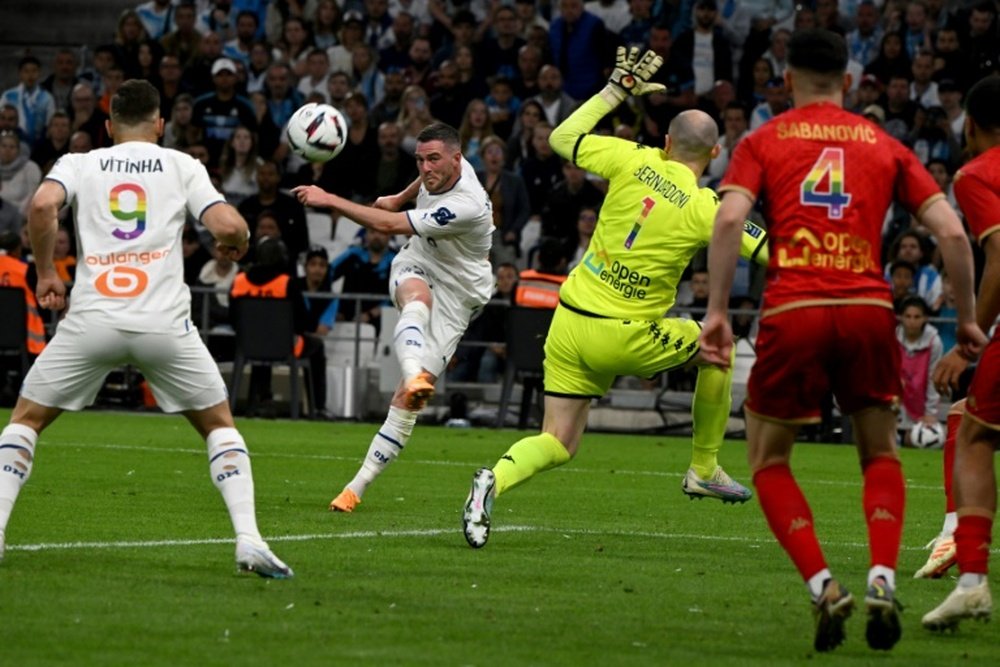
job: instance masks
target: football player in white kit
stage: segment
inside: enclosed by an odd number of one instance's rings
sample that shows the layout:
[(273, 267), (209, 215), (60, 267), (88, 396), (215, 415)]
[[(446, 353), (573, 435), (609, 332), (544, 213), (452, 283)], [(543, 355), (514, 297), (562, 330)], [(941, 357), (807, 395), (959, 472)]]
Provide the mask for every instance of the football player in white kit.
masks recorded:
[(190, 321), (190, 293), (183, 281), (181, 234), (187, 212), (199, 218), (212, 233), (220, 250), (236, 260), (246, 252), (249, 234), (246, 222), (212, 185), (205, 168), (189, 155), (155, 145), (163, 129), (158, 91), (143, 79), (124, 83), (112, 100), (107, 128), (115, 147), (62, 156), (40, 185), (32, 201), (28, 224), (38, 273), (37, 294), (41, 307), (60, 309), (65, 305), (65, 288), (52, 263), (58, 211), (65, 203), (75, 207), (79, 259), (69, 312), (54, 337), (28, 373), (8, 426), (0, 434), (0, 559), (3, 553), (5, 531), (17, 494), (30, 475), (38, 435), (65, 410), (79, 410), (92, 403), (110, 369), (127, 364), (136, 365), (146, 377), (159, 406), (166, 412), (182, 412), (206, 441), (211, 477), (226, 503), (236, 534), (237, 568), (271, 578), (291, 578), (292, 570), (274, 555), (261, 537), (256, 523), (253, 480), (247, 447), (235, 426), (228, 404), (226, 389), (216, 365)]
[[(332, 208), (365, 227), (392, 234), (402, 234), (410, 237), (391, 265), (389, 292), (401, 315), (394, 331), (394, 345), (403, 377), (392, 399), (387, 418), (374, 437), (362, 466), (354, 478), (331, 503), (330, 510), (352, 512), (368, 485), (401, 453), (411, 435), (418, 413), (433, 395), (435, 381), (444, 371), (468, 325), (491, 298), (494, 280), (488, 257), (494, 229), (491, 202), (470, 165), (462, 156), (458, 131), (443, 123), (432, 123), (418, 134), (415, 154), (419, 176), (408, 188), (395, 195), (379, 198), (372, 207), (360, 205), (312, 186), (301, 186), (293, 190), (304, 205)], [(416, 196), (416, 209), (403, 212), (399, 210)]]

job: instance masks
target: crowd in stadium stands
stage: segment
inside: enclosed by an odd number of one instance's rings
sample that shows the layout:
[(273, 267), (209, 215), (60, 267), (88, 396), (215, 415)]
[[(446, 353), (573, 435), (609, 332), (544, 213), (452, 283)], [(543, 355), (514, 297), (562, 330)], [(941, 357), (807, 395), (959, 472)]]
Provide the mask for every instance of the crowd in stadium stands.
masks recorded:
[[(493, 203), (496, 230), (491, 260), (504, 279), (497, 295), (510, 295), (509, 268), (532, 269), (542, 238), (556, 238), (569, 268), (579, 262), (608, 184), (554, 155), (547, 140), (552, 129), (605, 83), (618, 44), (652, 49), (666, 60), (656, 79), (667, 86), (666, 93), (628, 99), (595, 130), (661, 147), (669, 121), (684, 109), (701, 108), (718, 121), (722, 151), (703, 176), (703, 186), (717, 185), (739, 140), (792, 105), (783, 78), (788, 38), (797, 29), (822, 26), (846, 36), (853, 82), (844, 104), (910, 146), (952, 200), (951, 176), (963, 161), (963, 93), (980, 78), (1000, 73), (997, 2), (902, 0), (588, 0), (150, 0), (122, 12), (106, 43), (60, 49), (48, 64), (28, 54), (18, 63), (17, 84), (0, 95), (0, 232), (21, 230), (29, 199), (42, 178), (61, 155), (111, 145), (104, 124), (113, 92), (128, 78), (146, 78), (160, 90), (165, 144), (205, 162), (218, 187), (248, 220), (254, 239), (279, 237), (288, 249), (288, 273), (307, 278), (301, 287), (326, 292), (347, 267), (366, 272), (349, 287), (384, 293), (387, 261), (378, 241), (355, 239), (356, 249), (335, 241), (336, 219), (318, 235), (307, 219), (327, 212), (306, 211), (286, 190), (307, 183), (365, 204), (399, 190), (415, 178), (415, 135), (432, 120), (443, 120), (459, 129), (465, 157), (474, 165)], [(949, 314), (933, 238), (896, 206), (885, 219), (886, 274), (901, 304), (912, 293), (924, 298), (932, 314)], [(294, 110), (307, 101), (331, 103), (350, 121), (349, 143), (338, 159), (312, 165), (290, 151), (282, 130)], [(186, 279), (193, 285), (228, 287), (240, 269), (211, 254), (207, 236), (193, 221), (184, 245)], [(343, 300), (330, 312), (329, 302), (311, 304), (313, 331), (328, 332), (338, 320), (375, 318), (378, 304), (366, 303), (359, 309)], [(762, 282), (750, 265), (740, 267), (732, 295), (743, 305), (754, 306)], [(212, 324), (225, 324), (228, 300), (222, 295), (211, 300)], [(309, 280), (305, 262), (322, 258), (331, 274)], [(503, 352), (483, 347), (487, 354), (476, 378)], [(696, 303), (686, 280), (677, 305)], [(74, 241), (70, 230), (63, 258), (72, 258)], [(63, 261), (67, 282), (73, 279), (73, 262)], [(31, 260), (26, 233), (21, 256)]]

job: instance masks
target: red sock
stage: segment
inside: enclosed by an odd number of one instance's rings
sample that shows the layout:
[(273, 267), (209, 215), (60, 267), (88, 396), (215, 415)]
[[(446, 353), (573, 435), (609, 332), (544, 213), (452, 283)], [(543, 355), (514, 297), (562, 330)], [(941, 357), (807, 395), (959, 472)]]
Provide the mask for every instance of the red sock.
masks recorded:
[(960, 573), (987, 574), (992, 531), (993, 519), (976, 515), (959, 516), (955, 537), (957, 552), (957, 560)]
[(864, 480), (863, 503), (868, 532), (872, 566), (879, 565), (896, 569), (900, 546), (905, 504), (905, 485), (900, 460), (886, 456), (879, 456), (869, 461), (864, 468)]
[(953, 475), (957, 435), (963, 413), (949, 413), (947, 417), (947, 430), (946, 439), (943, 448), (943, 476), (944, 490), (946, 497), (946, 513), (956, 512), (956, 508), (953, 493)]
[(761, 506), (772, 532), (791, 558), (805, 581), (826, 567), (826, 562), (815, 534), (812, 514), (807, 501), (787, 465), (779, 464), (758, 470), (752, 477)]

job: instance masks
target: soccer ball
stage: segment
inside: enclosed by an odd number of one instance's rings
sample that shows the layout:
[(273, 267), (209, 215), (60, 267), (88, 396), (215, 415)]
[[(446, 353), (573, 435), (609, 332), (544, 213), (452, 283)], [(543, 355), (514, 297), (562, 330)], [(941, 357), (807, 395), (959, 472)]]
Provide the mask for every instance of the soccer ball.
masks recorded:
[(929, 425), (921, 421), (919, 421), (912, 426), (910, 433), (910, 441), (912, 445), (917, 448), (935, 448), (941, 446), (945, 439), (945, 431), (943, 427), (940, 423), (936, 423)]
[(336, 157), (343, 149), (346, 144), (348, 129), (346, 120), (338, 110), (331, 106), (324, 104), (310, 103), (304, 105), (294, 112), (287, 125), (286, 134), (291, 149), (297, 154), (312, 162), (326, 162)]

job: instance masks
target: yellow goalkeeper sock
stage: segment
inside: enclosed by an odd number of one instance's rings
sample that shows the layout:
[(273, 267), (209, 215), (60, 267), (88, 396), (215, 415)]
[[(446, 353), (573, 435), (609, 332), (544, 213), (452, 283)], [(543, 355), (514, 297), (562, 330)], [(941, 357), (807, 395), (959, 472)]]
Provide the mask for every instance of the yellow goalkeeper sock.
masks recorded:
[(564, 446), (552, 434), (543, 433), (519, 440), (498, 460), (493, 469), (496, 480), (496, 496), (526, 481), (538, 473), (563, 464), (570, 460), (570, 455)]
[(714, 366), (701, 366), (698, 372), (692, 408), (693, 422), (692, 451), (691, 466), (699, 477), (706, 479), (712, 476), (718, 464), (717, 454), (723, 443), (732, 403), (731, 389), (732, 383), (732, 365), (728, 371), (724, 371)]

